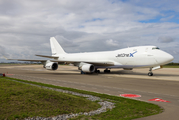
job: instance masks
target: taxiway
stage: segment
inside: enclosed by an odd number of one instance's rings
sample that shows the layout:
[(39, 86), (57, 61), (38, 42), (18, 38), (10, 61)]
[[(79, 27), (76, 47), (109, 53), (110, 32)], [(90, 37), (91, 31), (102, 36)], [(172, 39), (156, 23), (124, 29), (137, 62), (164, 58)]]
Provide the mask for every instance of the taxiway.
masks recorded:
[[(96, 92), (108, 94), (118, 96), (121, 94), (134, 94), (141, 95), (141, 97), (136, 99), (156, 104), (164, 108), (164, 112), (160, 114), (138, 119), (141, 120), (159, 120), (157, 119), (167, 120), (169, 119), (176, 120), (178, 119), (179, 109), (179, 69), (175, 68), (164, 68), (160, 70), (154, 71), (154, 76), (151, 77), (147, 76), (148, 69), (135, 69), (132, 71), (125, 71), (121, 69), (111, 69), (111, 73), (103, 74), (105, 73), (97, 74), (87, 74), (81, 75), (79, 70), (77, 70), (77, 67), (63, 65), (58, 67), (60, 68), (56, 71), (48, 71), (41, 66), (43, 65), (0, 65), (0, 73), (6, 73), (6, 75), (10, 77), (33, 81), (61, 86), (74, 88), (79, 89)], [(149, 99), (153, 99), (158, 98), (166, 100), (171, 102), (162, 102), (148, 101)]]

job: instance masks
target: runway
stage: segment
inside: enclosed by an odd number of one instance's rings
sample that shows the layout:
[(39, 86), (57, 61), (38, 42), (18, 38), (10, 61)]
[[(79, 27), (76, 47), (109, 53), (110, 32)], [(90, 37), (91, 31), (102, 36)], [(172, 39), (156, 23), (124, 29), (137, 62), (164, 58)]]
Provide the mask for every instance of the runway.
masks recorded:
[[(68, 87), (85, 90), (108, 94), (118, 96), (121, 94), (136, 94), (142, 96), (139, 98), (134, 98), (139, 100), (153, 103), (162, 106), (165, 110), (163, 113), (156, 115), (138, 119), (139, 120), (160, 120), (158, 119), (166, 120), (170, 119), (174, 120), (178, 120), (179, 108), (179, 69), (175, 68), (164, 68), (160, 70), (154, 71), (154, 76), (151, 77), (147, 76), (148, 69), (135, 69), (132, 71), (125, 71), (121, 69), (111, 69), (111, 73), (105, 74), (104, 73), (98, 74), (89, 74), (81, 75), (79, 70), (77, 70), (77, 67), (63, 65), (58, 67), (60, 68), (56, 71), (48, 71), (43, 68), (42, 65), (14, 65), (10, 66), (6, 65), (0, 65), (0, 73), (6, 73), (10, 77), (34, 81), (61, 86)], [(149, 99), (153, 99), (158, 98), (166, 100), (171, 102), (162, 102), (148, 101)], [(120, 110), (119, 113), (120, 115)]]

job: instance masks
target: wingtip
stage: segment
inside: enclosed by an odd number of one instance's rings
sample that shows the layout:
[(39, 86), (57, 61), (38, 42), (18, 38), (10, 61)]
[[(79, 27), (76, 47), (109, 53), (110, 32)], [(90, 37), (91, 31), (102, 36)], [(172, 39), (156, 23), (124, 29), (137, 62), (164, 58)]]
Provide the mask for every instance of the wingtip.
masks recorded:
[(4, 56), (3, 56), (7, 61), (8, 59), (8, 58)]

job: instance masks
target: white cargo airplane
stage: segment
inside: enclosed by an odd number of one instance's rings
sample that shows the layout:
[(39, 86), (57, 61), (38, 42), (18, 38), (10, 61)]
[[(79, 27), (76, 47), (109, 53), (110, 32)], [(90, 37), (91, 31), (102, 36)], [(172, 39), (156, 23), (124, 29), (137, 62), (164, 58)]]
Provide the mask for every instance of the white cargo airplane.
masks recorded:
[(154, 46), (143, 46), (133, 47), (111, 51), (98, 52), (80, 53), (72, 53), (70, 54), (65, 52), (63, 49), (54, 37), (51, 37), (50, 40), (52, 55), (53, 56), (40, 55), (36, 55), (36, 56), (49, 58), (53, 58), (55, 60), (37, 60), (17, 59), (8, 59), (8, 60), (29, 61), (41, 62), (47, 70), (57, 70), (58, 68), (58, 64), (64, 63), (65, 64), (73, 64), (73, 65), (78, 67), (79, 70), (81, 70), (81, 74), (86, 73), (100, 73), (99, 69), (97, 68), (102, 68), (106, 69), (104, 71), (105, 73), (109, 73), (111, 68), (122, 68), (125, 70), (131, 70), (134, 68), (150, 68), (148, 75), (153, 76), (152, 70), (160, 69), (162, 65), (166, 64), (172, 61), (174, 58), (173, 56), (159, 49), (158, 47)]

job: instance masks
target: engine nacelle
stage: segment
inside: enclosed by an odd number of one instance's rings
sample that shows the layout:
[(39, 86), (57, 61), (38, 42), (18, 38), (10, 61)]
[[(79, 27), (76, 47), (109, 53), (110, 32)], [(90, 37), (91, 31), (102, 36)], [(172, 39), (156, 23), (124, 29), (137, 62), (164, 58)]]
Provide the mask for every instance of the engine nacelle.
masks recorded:
[(95, 71), (95, 69), (94, 65), (90, 64), (84, 64), (81, 69), (82, 69), (83, 72), (91, 73)]
[(44, 67), (48, 70), (57, 70), (58, 68), (58, 63), (53, 62), (50, 62), (46, 63)]

